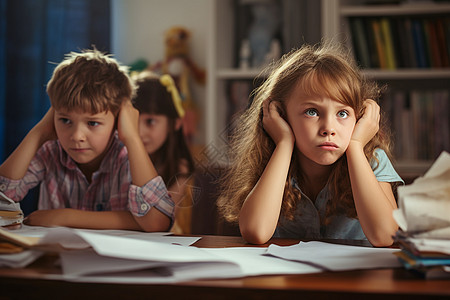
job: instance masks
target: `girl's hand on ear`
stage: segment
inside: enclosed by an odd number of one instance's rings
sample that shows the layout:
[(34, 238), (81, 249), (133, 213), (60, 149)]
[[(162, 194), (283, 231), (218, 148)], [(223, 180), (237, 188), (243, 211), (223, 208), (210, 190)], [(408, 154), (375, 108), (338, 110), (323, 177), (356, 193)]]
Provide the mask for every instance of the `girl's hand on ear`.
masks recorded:
[(132, 105), (131, 101), (125, 101), (122, 105), (118, 117), (117, 123), (117, 127), (119, 138), (126, 146), (128, 141), (133, 140), (137, 138), (140, 139), (139, 132), (139, 111)]
[(289, 124), (281, 117), (279, 113), (278, 108), (279, 103), (266, 99), (263, 104), (263, 119), (262, 121), (264, 130), (265, 130), (277, 145), (282, 141), (287, 141), (294, 144), (295, 138), (291, 128)]
[(379, 130), (380, 114), (380, 107), (375, 101), (371, 99), (367, 99), (364, 103), (364, 111), (363, 115), (357, 122), (353, 131), (351, 142), (358, 142), (363, 147), (372, 139)]

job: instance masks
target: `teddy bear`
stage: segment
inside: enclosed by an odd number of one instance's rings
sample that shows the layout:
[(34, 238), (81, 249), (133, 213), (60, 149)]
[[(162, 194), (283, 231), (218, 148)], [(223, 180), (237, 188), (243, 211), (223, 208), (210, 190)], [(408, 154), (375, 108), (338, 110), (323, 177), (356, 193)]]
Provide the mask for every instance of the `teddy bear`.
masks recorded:
[(185, 112), (183, 119), (183, 130), (188, 142), (191, 143), (194, 137), (199, 117), (197, 105), (192, 97), (190, 85), (193, 78), (198, 84), (204, 84), (206, 76), (205, 71), (194, 63), (189, 54), (190, 31), (181, 26), (173, 26), (166, 31), (164, 40), (165, 46), (165, 56), (163, 60), (153, 64), (148, 68), (152, 71), (171, 75), (175, 82), (180, 94)]

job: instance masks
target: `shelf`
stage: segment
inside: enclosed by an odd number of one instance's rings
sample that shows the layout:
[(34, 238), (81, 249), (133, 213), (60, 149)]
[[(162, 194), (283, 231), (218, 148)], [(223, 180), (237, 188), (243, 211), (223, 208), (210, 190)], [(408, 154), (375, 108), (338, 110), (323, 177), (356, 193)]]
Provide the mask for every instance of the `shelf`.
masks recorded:
[[(425, 79), (441, 79), (450, 78), (450, 71), (449, 67), (444, 69), (400, 69), (390, 70), (372, 69), (368, 69), (362, 70), (365, 76), (375, 79)], [(237, 79), (253, 79), (257, 77), (264, 77), (265, 75), (263, 69), (246, 69), (227, 68), (223, 69), (219, 69), (216, 74), (218, 79), (228, 80)]]
[(403, 175), (404, 176), (410, 176), (414, 177), (423, 176), (428, 169), (430, 168), (433, 163), (433, 161), (416, 160), (397, 160), (399, 161), (393, 163), (394, 166), (398, 173)]
[(373, 79), (392, 79), (405, 80), (415, 79), (419, 80), (436, 79), (443, 79), (450, 78), (450, 69), (447, 68), (443, 69), (398, 69), (392, 70), (370, 69), (365, 69), (363, 72), (364, 75)]
[(450, 4), (441, 4), (429, 2), (430, 3), (399, 4), (401, 5), (368, 5), (346, 6), (342, 6), (340, 12), (342, 17), (361, 16), (397, 16), (416, 15), (420, 15), (441, 14), (450, 13)]
[(253, 79), (256, 77), (260, 76), (263, 71), (263, 69), (241, 69), (231, 68), (228, 68), (224, 69), (219, 69), (217, 72), (217, 78), (222, 79)]

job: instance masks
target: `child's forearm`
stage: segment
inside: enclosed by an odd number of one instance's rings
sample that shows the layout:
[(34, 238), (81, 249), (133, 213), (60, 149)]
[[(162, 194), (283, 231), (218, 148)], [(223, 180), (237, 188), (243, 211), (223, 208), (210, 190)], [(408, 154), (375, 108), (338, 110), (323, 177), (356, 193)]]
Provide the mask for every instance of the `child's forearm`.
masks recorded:
[(158, 174), (139, 136), (137, 136), (134, 142), (129, 142), (126, 144), (127, 148), (130, 167), (130, 171), (132, 179), (132, 183), (137, 186), (141, 187), (149, 181), (159, 175)]
[(364, 154), (362, 147), (351, 142), (347, 151), (348, 166), (352, 190), (358, 217), (364, 232), (369, 241), (375, 246), (387, 246), (391, 245), (393, 241), (392, 237), (395, 233), (398, 227), (393, 217), (393, 210), (397, 207), (390, 183), (378, 182)]
[(38, 210), (30, 214), (24, 221), (24, 223), (29, 225), (50, 227), (53, 226), (61, 226), (78, 228), (97, 229), (112, 229), (135, 230), (141, 230), (140, 226), (135, 221), (130, 211), (104, 211), (100, 212), (92, 211), (85, 211), (74, 209), (64, 208), (66, 209)]
[(153, 207), (146, 215), (141, 217), (133, 216), (135, 221), (139, 226), (139, 230), (147, 232), (161, 232), (168, 231), (171, 223), (171, 219), (157, 209)]
[(39, 148), (42, 146), (45, 141), (41, 136), (38, 131), (33, 128), (26, 136), (19, 145), (14, 151), (4, 162), (0, 167), (0, 176), (6, 177), (10, 179), (17, 180), (22, 179), (25, 175), (29, 166), (31, 161)]
[(244, 202), (240, 212), (239, 225), (241, 233), (244, 239), (251, 243), (259, 244), (267, 242), (272, 236), (276, 228), (280, 213), (285, 184), (289, 168), (293, 147), (292, 143), (284, 143), (282, 142), (277, 145), (262, 175), (253, 189)]

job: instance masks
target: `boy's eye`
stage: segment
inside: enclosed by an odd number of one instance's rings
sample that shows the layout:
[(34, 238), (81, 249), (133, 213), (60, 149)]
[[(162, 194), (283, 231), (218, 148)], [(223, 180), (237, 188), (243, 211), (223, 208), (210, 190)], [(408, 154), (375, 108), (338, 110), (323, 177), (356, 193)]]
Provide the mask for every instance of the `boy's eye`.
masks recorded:
[(69, 119), (65, 118), (60, 118), (59, 121), (64, 124), (70, 124), (71, 122)]
[(343, 110), (344, 111), (339, 111), (338, 114), (339, 117), (342, 118), (346, 118), (350, 115), (349, 114), (347, 111)]
[(99, 124), (99, 122), (93, 121), (88, 121), (88, 125), (92, 127), (98, 126)]
[(317, 110), (315, 109), (309, 108), (311, 109), (307, 109), (305, 112), (306, 115), (309, 116), (317, 116), (318, 114)]

